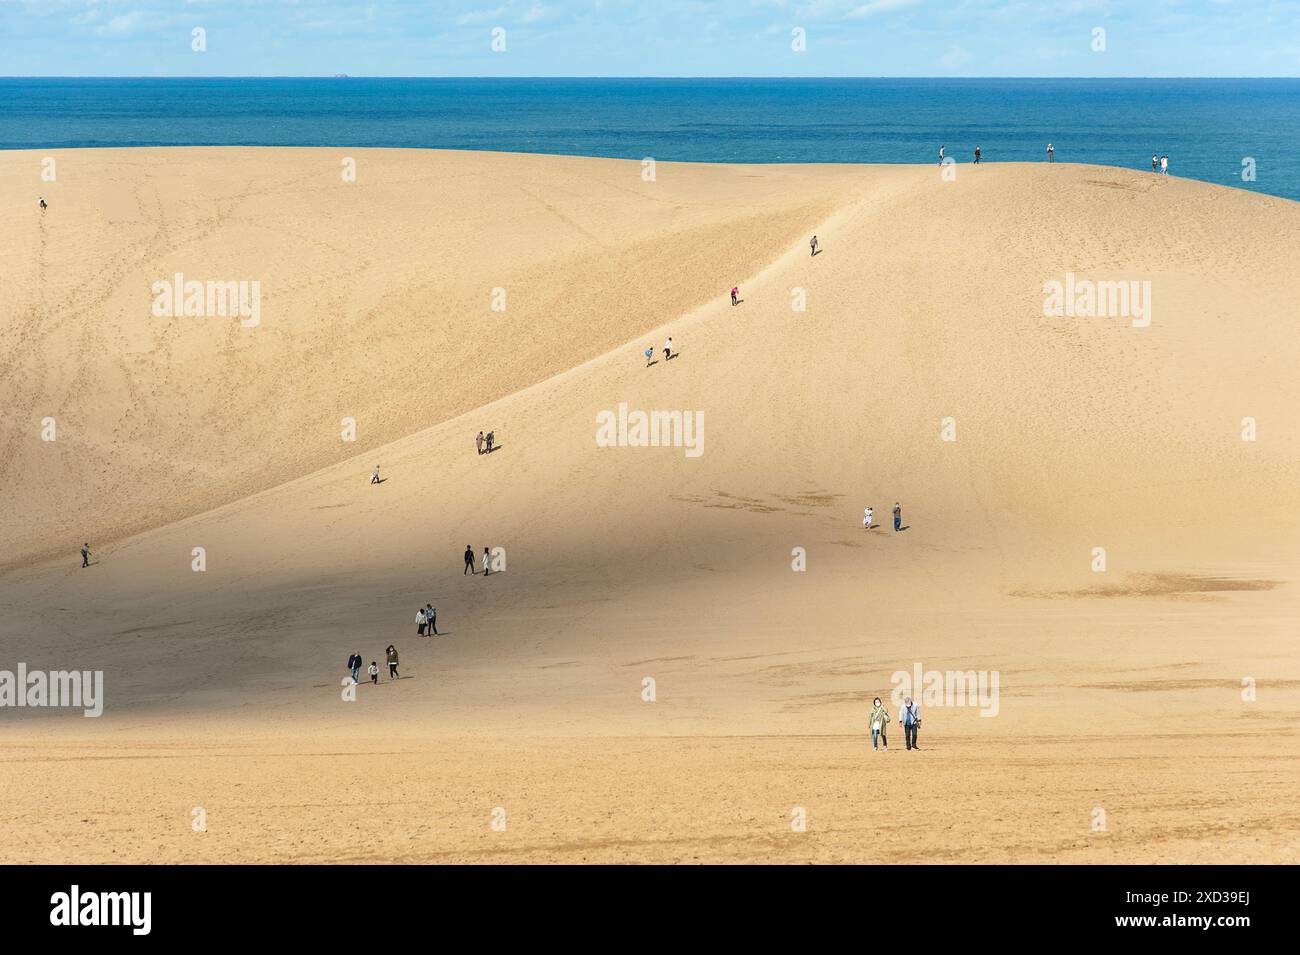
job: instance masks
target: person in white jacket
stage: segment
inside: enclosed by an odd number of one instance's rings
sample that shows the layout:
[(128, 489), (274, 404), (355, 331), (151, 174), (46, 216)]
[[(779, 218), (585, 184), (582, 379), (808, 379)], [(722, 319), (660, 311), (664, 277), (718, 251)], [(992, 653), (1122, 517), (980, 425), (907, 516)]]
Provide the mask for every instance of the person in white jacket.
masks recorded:
[(864, 529), (871, 529), (873, 518), (873, 509), (871, 506), (867, 506), (864, 511), (863, 525)]
[(427, 620), (424, 608), (418, 608), (415, 620), (417, 624), (417, 635), (421, 637), (425, 636), (426, 626)]
[(917, 738), (921, 720), (919, 705), (914, 699), (906, 696), (899, 712), (899, 722), (903, 727), (905, 735), (905, 745), (907, 750), (919, 749)]
[(485, 576), (490, 574), (490, 552), (489, 548), (485, 546), (482, 558), (482, 569)]

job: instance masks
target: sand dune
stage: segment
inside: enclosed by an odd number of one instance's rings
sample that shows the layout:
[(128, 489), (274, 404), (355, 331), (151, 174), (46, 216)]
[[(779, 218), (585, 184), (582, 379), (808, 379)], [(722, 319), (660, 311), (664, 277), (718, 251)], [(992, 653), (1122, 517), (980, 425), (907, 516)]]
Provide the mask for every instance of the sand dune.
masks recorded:
[[(639, 164), (567, 158), (359, 150), (357, 182), (337, 182), (339, 154), (326, 150), (143, 150), (63, 153), (48, 212), (22, 211), (0, 250), (16, 279), (3, 307), (4, 477), (14, 496), (1, 521), (0, 639), (5, 661), (106, 671), (105, 716), (4, 709), (6, 827), (62, 833), (37, 845), (6, 838), (5, 860), (670, 861), (1295, 861), (1300, 666), (1289, 652), (1298, 615), (1297, 433), (1295, 203), (1182, 180), (1080, 165), (959, 167), (955, 182), (919, 167), (660, 167), (646, 183)], [(925, 669), (998, 672), (997, 717), (952, 704), (927, 709), (920, 753), (872, 754), (863, 739), (867, 702), (919, 662)], [(150, 282), (173, 273), (263, 281), (262, 324), (150, 317)], [(597, 416), (626, 408), (703, 414), (703, 450), (597, 446)], [(1044, 316), (1044, 283), (1149, 281), (1150, 319)], [(401, 649), (403, 679), (339, 699), (343, 662), (354, 649), (375, 660), (390, 641)], [(4, 206), (21, 204), (39, 156), (0, 156)], [(463, 546), (504, 548), (507, 571), (486, 579), (461, 574)], [(410, 619), (422, 602), (435, 602), (446, 638), (420, 642)], [(680, 354), (647, 368), (641, 350), (672, 335)], [(501, 450), (475, 455), (477, 430), (495, 429)], [(74, 551), (88, 537), (100, 562), (83, 572)], [(43, 416), (58, 420), (58, 441), (39, 441)], [(358, 419), (357, 442), (339, 440), (342, 417)], [(208, 810), (209, 832), (190, 831), (194, 806)], [(794, 807), (808, 811), (808, 831), (790, 831)], [(506, 833), (489, 827), (496, 806), (510, 814)], [(489, 310), (495, 287), (507, 289), (507, 311)], [(908, 530), (887, 527), (897, 499)], [(861, 529), (867, 503), (884, 528)]]

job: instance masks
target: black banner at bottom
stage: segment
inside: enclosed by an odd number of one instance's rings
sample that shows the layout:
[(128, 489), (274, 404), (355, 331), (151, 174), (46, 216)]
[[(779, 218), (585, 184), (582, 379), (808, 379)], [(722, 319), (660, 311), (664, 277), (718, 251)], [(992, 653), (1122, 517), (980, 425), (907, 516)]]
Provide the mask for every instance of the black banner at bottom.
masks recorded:
[(1045, 931), (1063, 939), (1098, 938), (1182, 939), (1194, 934), (1225, 944), (1282, 931), (1290, 921), (1287, 869), (1267, 867), (940, 867), (898, 866), (799, 868), (728, 867), (719, 871), (631, 867), (593, 874), (573, 867), (541, 871), (518, 867), (127, 867), (12, 867), (7, 870), (3, 923), (9, 939), (100, 941), (131, 944), (218, 939), (236, 932), (293, 937), (299, 941), (334, 940), (355, 929), (376, 934), (478, 929), (530, 938), (573, 937), (626, 924), (630, 936), (670, 929), (724, 933), (730, 944), (752, 935), (770, 943), (774, 932), (808, 930), (811, 918), (823, 932), (838, 923), (906, 932), (898, 941), (906, 944), (913, 931), (946, 931), (963, 925), (1001, 940), (1040, 938)]

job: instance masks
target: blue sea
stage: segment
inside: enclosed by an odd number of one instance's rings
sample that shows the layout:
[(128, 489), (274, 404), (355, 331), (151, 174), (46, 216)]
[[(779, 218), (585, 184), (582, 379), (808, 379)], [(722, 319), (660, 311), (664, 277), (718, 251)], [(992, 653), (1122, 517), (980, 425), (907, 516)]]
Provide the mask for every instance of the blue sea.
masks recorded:
[[(198, 145), (429, 147), (729, 163), (935, 163), (941, 143), (957, 161), (968, 162), (978, 144), (986, 161), (1043, 161), (1049, 140), (1058, 159), (1149, 170), (1152, 152), (1170, 156), (1170, 173), (1300, 200), (1300, 79), (709, 79), (47, 78), (0, 78), (0, 149)], [(1242, 178), (1245, 161), (1253, 161), (1254, 182)]]

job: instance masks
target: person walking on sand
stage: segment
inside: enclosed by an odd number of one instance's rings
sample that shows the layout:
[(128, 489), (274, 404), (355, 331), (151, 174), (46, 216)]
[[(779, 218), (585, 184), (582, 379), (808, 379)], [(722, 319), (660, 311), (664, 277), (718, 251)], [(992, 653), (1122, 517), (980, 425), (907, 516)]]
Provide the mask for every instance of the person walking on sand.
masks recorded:
[(372, 661), (368, 669), (368, 673), (371, 679), (372, 684), (377, 685), (378, 681), (379, 669), (376, 661)]
[(83, 560), (82, 567), (85, 568), (89, 566), (89, 560), (90, 552), (88, 548), (88, 543), (83, 543), (83, 546), (80, 552)]
[(872, 527), (873, 513), (873, 508), (867, 505), (864, 509), (863, 527), (868, 530)]
[(1054, 146), (1051, 142), (1047, 146), (1047, 161), (1050, 163), (1054, 163)]
[(1160, 158), (1160, 170), (1161, 174), (1166, 175), (1168, 174), (1168, 169), (1169, 161), (1167, 155), (1162, 155)]
[(423, 608), (417, 608), (416, 622), (417, 624), (417, 636), (424, 637), (426, 628), (426, 616)]
[(646, 358), (646, 367), (650, 367), (653, 362), (653, 346), (651, 345), (645, 349), (644, 354)]
[(939, 152), (939, 164), (943, 165), (945, 157), (945, 146), (941, 145)]
[(362, 658), (359, 652), (354, 652), (349, 660), (349, 667), (351, 674), (354, 683), (358, 683), (360, 670), (363, 664)]
[(478, 455), (484, 454), (484, 445), (485, 439), (484, 432), (480, 430), (475, 440)]
[(482, 569), (485, 576), (490, 575), (490, 551), (489, 547), (485, 546), (482, 558)]
[(974, 152), (974, 164), (980, 164), (981, 158), (981, 148), (978, 146), (976, 146)]
[(919, 749), (917, 742), (917, 737), (921, 720), (919, 706), (911, 697), (906, 697), (900, 712), (900, 721), (903, 725), (905, 733), (905, 744), (907, 750)]
[(873, 746), (873, 750), (881, 748), (887, 751), (886, 727), (890, 719), (888, 711), (882, 704), (881, 698), (876, 697), (869, 717)]
[(381, 484), (379, 474), (380, 470), (380, 466), (376, 465), (371, 477), (370, 482), (371, 485)]
[(47, 209), (47, 203), (42, 196), (38, 198), (39, 209), (43, 210)]
[(386, 650), (386, 658), (390, 674), (390, 680), (395, 680), (399, 678), (398, 669), (398, 653), (393, 645), (389, 645)]
[(739, 293), (738, 286), (733, 287), (730, 293), (731, 297), (731, 302), (732, 306), (738, 305), (739, 299)]
[(486, 436), (486, 453), (490, 454), (494, 449), (494, 432), (489, 431)]
[(664, 359), (666, 361), (670, 359), (672, 355), (673, 343), (670, 335), (666, 340), (663, 347)]
[(426, 605), (425, 615), (427, 623), (427, 630), (430, 636), (435, 636), (439, 635), (436, 626), (436, 608), (433, 608), (431, 604)]
[(476, 573), (474, 569), (474, 554), (471, 546), (467, 544), (464, 554), (464, 560), (465, 566), (463, 574), (472, 574)]
[(817, 244), (818, 242), (816, 234), (810, 239), (811, 256), (815, 256), (817, 253)]
[(896, 502), (893, 509), (893, 526), (894, 532), (899, 532), (901, 528), (901, 506), (899, 502)]

